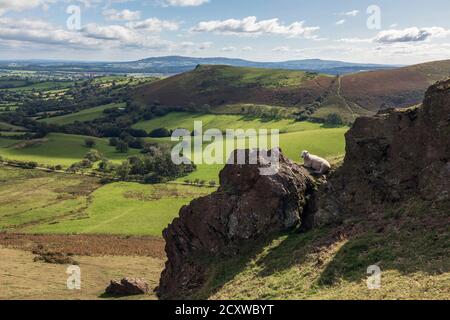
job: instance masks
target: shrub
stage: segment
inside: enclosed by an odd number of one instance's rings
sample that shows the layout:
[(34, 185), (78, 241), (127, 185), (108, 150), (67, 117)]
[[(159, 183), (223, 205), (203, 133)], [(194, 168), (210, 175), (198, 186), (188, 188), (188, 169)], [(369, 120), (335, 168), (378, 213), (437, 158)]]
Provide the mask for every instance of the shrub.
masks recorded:
[(172, 133), (171, 132), (170, 130), (163, 128), (157, 128), (159, 129), (155, 129), (149, 133), (149, 136), (153, 138), (157, 138), (170, 137)]
[(86, 154), (84, 158), (87, 159), (92, 162), (96, 162), (101, 160), (105, 157), (97, 150), (93, 149)]
[(119, 141), (116, 146), (116, 150), (121, 153), (127, 153), (129, 149), (129, 147), (127, 143), (123, 141)]
[(331, 125), (335, 125), (337, 126), (345, 124), (342, 118), (339, 114), (333, 113), (332, 113), (328, 115), (327, 116), (325, 120), (325, 124)]
[(109, 145), (111, 146), (115, 146), (113, 147), (117, 146), (118, 142), (118, 139), (115, 137), (113, 137), (109, 139)]
[(96, 141), (95, 143), (94, 139), (89, 138), (84, 140), (86, 141), (84, 142), (86, 147), (91, 148), (92, 148), (96, 145)]

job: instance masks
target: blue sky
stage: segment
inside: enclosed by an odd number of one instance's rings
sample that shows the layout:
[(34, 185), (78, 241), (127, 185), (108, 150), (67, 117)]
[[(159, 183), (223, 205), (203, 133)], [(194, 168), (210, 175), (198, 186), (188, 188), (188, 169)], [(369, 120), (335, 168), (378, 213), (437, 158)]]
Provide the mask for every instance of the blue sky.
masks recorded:
[[(203, 57), (219, 56), (242, 58), (260, 61), (274, 61), (315, 58), (361, 62), (407, 64), (450, 58), (450, 2), (446, 0), (395, 0), (380, 0), (376, 1), (354, 0), (161, 0), (0, 0), (0, 59), (30, 59), (113, 60), (124, 61), (163, 55), (181, 55)], [(74, 15), (66, 12), (69, 7)]]

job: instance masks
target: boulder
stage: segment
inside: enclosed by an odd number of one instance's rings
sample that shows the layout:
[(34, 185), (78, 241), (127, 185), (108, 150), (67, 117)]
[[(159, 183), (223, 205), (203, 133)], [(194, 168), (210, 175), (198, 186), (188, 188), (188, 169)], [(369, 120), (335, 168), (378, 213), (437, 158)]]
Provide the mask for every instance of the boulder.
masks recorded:
[[(157, 291), (161, 298), (178, 298), (201, 287), (206, 281), (208, 266), (200, 262), (205, 258), (234, 256), (238, 254), (242, 248), (272, 234), (300, 226), (307, 228), (309, 217), (307, 202), (314, 196), (315, 181), (306, 169), (292, 162), (281, 153), (279, 171), (273, 175), (260, 175), (260, 169), (268, 167), (263, 158), (258, 156), (256, 165), (227, 164), (220, 174), (220, 188), (213, 194), (193, 201), (181, 209), (180, 214), (163, 233), (166, 244), (167, 261)], [(246, 158), (250, 155), (247, 149)]]
[(145, 294), (149, 292), (149, 285), (145, 280), (136, 278), (125, 278), (119, 281), (117, 280), (112, 280), (107, 288), (104, 293), (117, 296), (125, 296), (134, 295)]
[(344, 163), (329, 180), (325, 191), (320, 193), (320, 208), (315, 217), (315, 225), (324, 224), (339, 218), (338, 210), (343, 214), (358, 215), (372, 213), (392, 204), (416, 197), (429, 201), (449, 200), (450, 187), (450, 79), (431, 86), (426, 93), (423, 104), (406, 109), (396, 109), (384, 111), (373, 117), (363, 117), (358, 119), (346, 136), (346, 154)]

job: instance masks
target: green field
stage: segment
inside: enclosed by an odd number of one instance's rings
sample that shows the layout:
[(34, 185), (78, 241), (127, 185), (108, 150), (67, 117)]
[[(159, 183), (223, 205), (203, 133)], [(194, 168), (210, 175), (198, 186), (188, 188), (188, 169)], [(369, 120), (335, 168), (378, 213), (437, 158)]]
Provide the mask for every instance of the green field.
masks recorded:
[[(231, 129), (279, 129), (282, 134), (280, 134), (280, 146), (283, 152), (293, 161), (300, 162), (300, 154), (302, 150), (307, 150), (314, 154), (324, 157), (331, 158), (342, 156), (345, 152), (345, 134), (349, 127), (329, 128), (325, 128), (320, 124), (308, 122), (298, 122), (287, 119), (266, 122), (259, 119), (248, 119), (242, 116), (236, 115), (199, 115), (187, 113), (171, 113), (163, 117), (139, 123), (133, 127), (150, 131), (154, 129), (163, 127), (169, 129), (185, 128), (191, 131), (194, 129), (194, 121), (203, 121), (203, 131), (215, 128), (220, 130)], [(218, 174), (224, 165), (209, 165), (197, 163), (199, 169), (187, 177), (178, 179), (178, 181), (191, 180), (218, 181)], [(223, 149), (224, 164), (229, 156), (229, 150)], [(152, 141), (158, 141), (162, 143), (168, 143), (171, 139), (165, 138), (163, 139), (152, 139)], [(189, 158), (194, 159), (193, 155), (187, 155)], [(248, 147), (248, 139), (244, 146)]]
[(174, 112), (162, 117), (153, 119), (152, 120), (140, 122), (132, 127), (149, 131), (159, 128), (174, 129), (183, 128), (192, 131), (194, 128), (194, 121), (202, 121), (204, 130), (213, 129), (218, 129), (222, 130), (229, 129), (278, 129), (281, 133), (286, 132), (294, 132), (320, 129), (323, 125), (309, 122), (298, 122), (294, 120), (286, 119), (275, 121), (264, 121), (260, 119), (250, 118), (238, 115), (228, 115), (198, 114), (179, 112)]
[(76, 234), (80, 233), (95, 234), (148, 235), (160, 237), (162, 231), (178, 214), (179, 209), (195, 198), (211, 193), (215, 189), (180, 185), (144, 185), (133, 183), (117, 183), (101, 186), (95, 178), (56, 173), (48, 173), (35, 170), (25, 170), (0, 166), (0, 231), (7, 231), (35, 233), (43, 233)]
[(0, 131), (25, 131), (26, 129), (22, 127), (16, 126), (8, 123), (2, 122), (0, 120)]
[(91, 108), (83, 110), (82, 111), (66, 115), (48, 118), (39, 120), (39, 122), (44, 122), (50, 124), (64, 125), (73, 123), (77, 121), (82, 122), (91, 121), (98, 118), (102, 118), (104, 115), (104, 110), (123, 107), (125, 106), (124, 102), (119, 104), (110, 104)]
[(57, 90), (66, 88), (71, 87), (76, 83), (72, 81), (63, 82), (47, 81), (45, 82), (41, 82), (26, 86), (20, 86), (13, 88), (3, 89), (6, 91), (13, 91), (17, 92), (26, 91), (31, 91), (33, 90), (40, 91), (47, 90), (45, 91), (53, 90)]
[[(0, 156), (11, 160), (32, 161), (45, 165), (61, 165), (67, 168), (74, 163), (80, 161), (90, 149), (84, 146), (84, 140), (89, 137), (83, 136), (60, 134), (54, 133), (49, 135), (44, 139), (28, 141), (23, 141), (4, 138), (0, 138)], [(95, 148), (109, 159), (115, 161), (120, 161), (126, 159), (129, 155), (138, 154), (140, 150), (131, 149), (127, 154), (118, 153), (114, 147), (109, 146), (107, 139), (96, 138), (92, 138), (96, 143)]]

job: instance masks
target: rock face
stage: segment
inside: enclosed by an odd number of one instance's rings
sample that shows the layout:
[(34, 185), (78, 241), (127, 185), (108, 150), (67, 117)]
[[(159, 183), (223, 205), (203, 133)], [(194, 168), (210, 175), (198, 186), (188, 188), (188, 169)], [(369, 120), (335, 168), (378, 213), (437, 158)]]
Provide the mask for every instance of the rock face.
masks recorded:
[(190, 205), (182, 208), (179, 216), (163, 233), (166, 243), (166, 251), (168, 258), (165, 269), (162, 274), (158, 291), (159, 296), (166, 299), (178, 298), (200, 287), (206, 280), (207, 267), (198, 262), (205, 258), (220, 256), (232, 256), (238, 254), (242, 246), (253, 243), (260, 238), (271, 234), (299, 226), (307, 227), (309, 218), (307, 203), (314, 193), (314, 180), (310, 175), (307, 170), (293, 163), (281, 154), (280, 159), (280, 168), (277, 174), (269, 176), (260, 175), (260, 169), (265, 166), (259, 157), (257, 165), (227, 165), (220, 174), (220, 187), (218, 191), (209, 196), (192, 201)]
[(109, 286), (106, 288), (105, 293), (117, 296), (124, 296), (144, 294), (149, 292), (149, 286), (147, 282), (143, 279), (131, 278), (125, 278), (119, 281), (115, 280), (111, 281)]
[(321, 197), (320, 209), (315, 218), (317, 225), (337, 216), (331, 212), (341, 205), (340, 211), (350, 214), (366, 214), (383, 205), (390, 205), (408, 198), (419, 196), (425, 200), (449, 200), (450, 184), (450, 80), (431, 86), (426, 94), (423, 105), (401, 110), (390, 110), (373, 117), (359, 118), (346, 136), (347, 144), (346, 157), (343, 165), (329, 181), (327, 189)]

